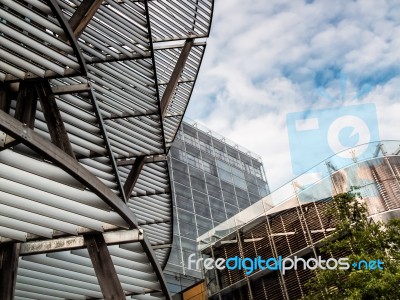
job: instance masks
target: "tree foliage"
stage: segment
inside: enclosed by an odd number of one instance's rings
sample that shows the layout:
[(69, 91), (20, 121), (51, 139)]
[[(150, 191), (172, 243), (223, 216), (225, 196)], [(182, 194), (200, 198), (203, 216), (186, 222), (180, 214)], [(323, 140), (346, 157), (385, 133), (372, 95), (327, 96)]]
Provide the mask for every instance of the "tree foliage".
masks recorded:
[[(320, 251), (336, 258), (342, 257), (349, 257), (350, 268), (345, 270), (336, 269), (332, 270), (315, 270), (315, 276), (305, 285), (310, 289), (304, 299), (355, 299), (369, 300), (374, 299), (400, 299), (400, 219), (393, 219), (386, 223), (373, 221), (368, 215), (367, 208), (360, 195), (352, 191), (338, 195), (333, 198), (334, 203), (327, 213), (337, 220), (336, 232), (326, 241)], [(352, 266), (353, 262), (377, 260), (383, 261), (383, 270), (377, 268), (374, 270)]]

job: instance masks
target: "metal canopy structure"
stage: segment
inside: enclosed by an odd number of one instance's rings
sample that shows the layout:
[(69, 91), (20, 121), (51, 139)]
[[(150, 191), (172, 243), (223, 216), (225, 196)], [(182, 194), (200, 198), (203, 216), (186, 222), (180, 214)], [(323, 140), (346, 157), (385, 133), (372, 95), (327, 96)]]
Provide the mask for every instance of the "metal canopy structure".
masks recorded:
[(198, 74), (210, 29), (213, 9), (213, 0), (104, 0), (0, 0), (0, 299), (170, 299), (162, 271), (168, 259), (172, 237), (172, 200), (166, 156), (184, 114)]

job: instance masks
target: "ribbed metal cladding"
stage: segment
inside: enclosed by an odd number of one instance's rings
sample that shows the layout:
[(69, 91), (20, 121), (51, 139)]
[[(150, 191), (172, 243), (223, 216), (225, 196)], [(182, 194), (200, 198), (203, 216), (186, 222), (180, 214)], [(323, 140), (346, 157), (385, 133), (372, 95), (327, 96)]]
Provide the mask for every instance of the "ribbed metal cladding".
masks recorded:
[[(201, 44), (193, 46), (179, 79), (179, 82), (170, 104), (167, 109), (167, 113), (163, 120), (164, 124), (164, 130), (167, 143), (172, 143), (181, 122), (189, 100), (194, 87), (194, 84), (198, 74), (200, 65), (205, 51), (205, 44)], [(181, 52), (181, 49), (167, 49), (156, 51), (155, 58), (158, 77), (159, 75), (159, 85), (160, 97), (162, 97), (165, 91), (166, 85), (169, 81), (173, 70), (171, 66), (175, 65)]]
[[(169, 145), (173, 140), (191, 95), (205, 50), (205, 38), (209, 36), (213, 7), (213, 0), (192, 1), (76, 0), (12, 0), (0, 2), (0, 148), (0, 252), (10, 243), (20, 242), (24, 251), (19, 258), (14, 299), (70, 299), (103, 298), (109, 292), (90, 247), (99, 246), (88, 237), (111, 236), (111, 242), (102, 243), (101, 251), (107, 256), (107, 266), (111, 271), (109, 278), (115, 288), (129, 299), (170, 299), (162, 269), (168, 260), (172, 238), (172, 210), (171, 190), (166, 157)], [(194, 41), (172, 92), (174, 96), (160, 104), (166, 86), (174, 80), (171, 76), (187, 39)], [(122, 236), (132, 234), (140, 229), (141, 235), (127, 240), (119, 240)], [(73, 244), (84, 237), (86, 244), (75, 248), (62, 243)], [(166, 106), (167, 114), (161, 114), (161, 104)], [(135, 173), (135, 180), (128, 180), (129, 173)], [(134, 161), (145, 161), (139, 168)]]
[(78, 74), (82, 72), (82, 67), (76, 55), (73, 45), (72, 37), (65, 33), (62, 25), (52, 11), (51, 6), (45, 1), (38, 0), (36, 1), (28, 1), (28, 5), (23, 1), (3, 1), (0, 4), (0, 18), (4, 21), (0, 23), (0, 30), (3, 34), (0, 38), (0, 82), (24, 80), (31, 78), (40, 78)]
[[(333, 257), (347, 257), (352, 249), (338, 253), (320, 253), (318, 242), (331, 235), (338, 221), (328, 214), (328, 210), (334, 209), (334, 204), (331, 200), (333, 195), (347, 191), (350, 186), (358, 186), (371, 218), (375, 220), (387, 220), (400, 215), (400, 183), (398, 179), (400, 168), (400, 158), (397, 150), (398, 142), (382, 142), (376, 146), (390, 148), (390, 151), (386, 151), (332, 172), (329, 176), (313, 185), (299, 191), (285, 202), (277, 205), (251, 221), (231, 230), (223, 238), (213, 239), (213, 243), (203, 248), (203, 255), (214, 255), (215, 260), (220, 257), (225, 259), (236, 256), (253, 258), (259, 256), (265, 259), (278, 256), (287, 257), (299, 256), (305, 259), (321, 256), (324, 260)], [(247, 276), (242, 270), (215, 270), (218, 281), (211, 272), (206, 272), (206, 281), (211, 285), (217, 285), (208, 291), (212, 299), (241, 299), (301, 299), (308, 291), (305, 284), (313, 275), (312, 271), (300, 268), (288, 271), (283, 275), (280, 271), (264, 270), (258, 270)], [(326, 195), (319, 199), (315, 200), (315, 195)]]

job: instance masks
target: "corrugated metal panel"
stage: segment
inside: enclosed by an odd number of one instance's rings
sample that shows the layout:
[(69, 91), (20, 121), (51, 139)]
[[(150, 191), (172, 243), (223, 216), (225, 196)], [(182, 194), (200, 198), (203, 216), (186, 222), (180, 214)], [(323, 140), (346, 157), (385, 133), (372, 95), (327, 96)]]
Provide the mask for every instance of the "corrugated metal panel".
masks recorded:
[[(83, 2), (79, 0), (17, 0), (0, 2), (0, 29), (3, 34), (0, 38), (0, 81), (18, 83), (0, 87), (0, 91), (8, 102), (4, 110), (15, 119), (20, 120), (21, 96), (17, 94), (27, 85), (17, 84), (29, 79), (41, 79), (49, 83), (76, 161), (71, 167), (51, 145), (54, 124), (50, 124), (45, 110), (39, 101), (35, 107), (33, 131), (25, 138), (26, 125), (17, 122), (15, 126), (22, 129), (22, 134), (1, 124), (1, 147), (10, 140), (12, 146), (7, 149), (0, 148), (0, 243), (13, 241), (45, 243), (49, 239), (63, 238), (86, 233), (118, 231), (136, 225), (132, 211), (137, 215), (138, 224), (144, 231), (143, 239), (135, 243), (108, 246), (112, 261), (125, 294), (133, 299), (169, 299), (160, 267), (166, 264), (171, 249), (163, 246), (172, 243), (172, 226), (171, 193), (167, 162), (158, 160), (153, 162), (150, 158), (166, 154), (168, 145), (173, 139), (187, 105), (199, 69), (205, 46), (204, 42), (197, 43), (191, 50), (172, 100), (168, 105), (166, 117), (161, 118), (160, 101), (180, 52), (186, 39), (208, 37), (214, 1), (120, 1), (104, 0), (81, 34), (76, 35), (68, 21)], [(73, 249), (46, 254), (26, 254), (19, 261), (15, 299), (67, 299), (103, 298), (87, 249)], [(131, 195), (125, 195), (124, 185), (133, 165), (116, 166), (119, 161), (134, 160), (144, 156), (148, 158), (138, 175)], [(39, 90), (37, 82), (31, 81), (30, 88)], [(52, 92), (43, 88), (46, 98)], [(150, 246), (161, 247), (154, 252)], [(83, 179), (89, 175), (89, 182)]]

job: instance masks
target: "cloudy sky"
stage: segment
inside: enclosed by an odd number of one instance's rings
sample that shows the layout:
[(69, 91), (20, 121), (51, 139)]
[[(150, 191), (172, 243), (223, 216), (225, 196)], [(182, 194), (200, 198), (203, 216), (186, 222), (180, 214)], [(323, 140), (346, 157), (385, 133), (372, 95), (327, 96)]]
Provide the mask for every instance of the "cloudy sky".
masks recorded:
[[(293, 178), (296, 174), (292, 166), (287, 120), (288, 114), (305, 111), (304, 116), (311, 115), (320, 122), (320, 126), (302, 141), (301, 131), (296, 142), (301, 141), (299, 149), (308, 153), (313, 152), (312, 136), (326, 137), (329, 125), (334, 119), (325, 117), (327, 111), (331, 109), (340, 117), (360, 110), (353, 106), (368, 103), (375, 103), (380, 139), (400, 139), (399, 129), (400, 119), (400, 79), (398, 75), (400, 70), (400, 1), (364, 0), (360, 1), (338, 0), (305, 1), (297, 0), (216, 0), (212, 29), (200, 74), (186, 115), (262, 156), (271, 189), (275, 189)], [(356, 143), (359, 138), (349, 130), (347, 139)], [(352, 106), (349, 111), (341, 111), (338, 107)], [(342, 136), (347, 131), (339, 131)]]

